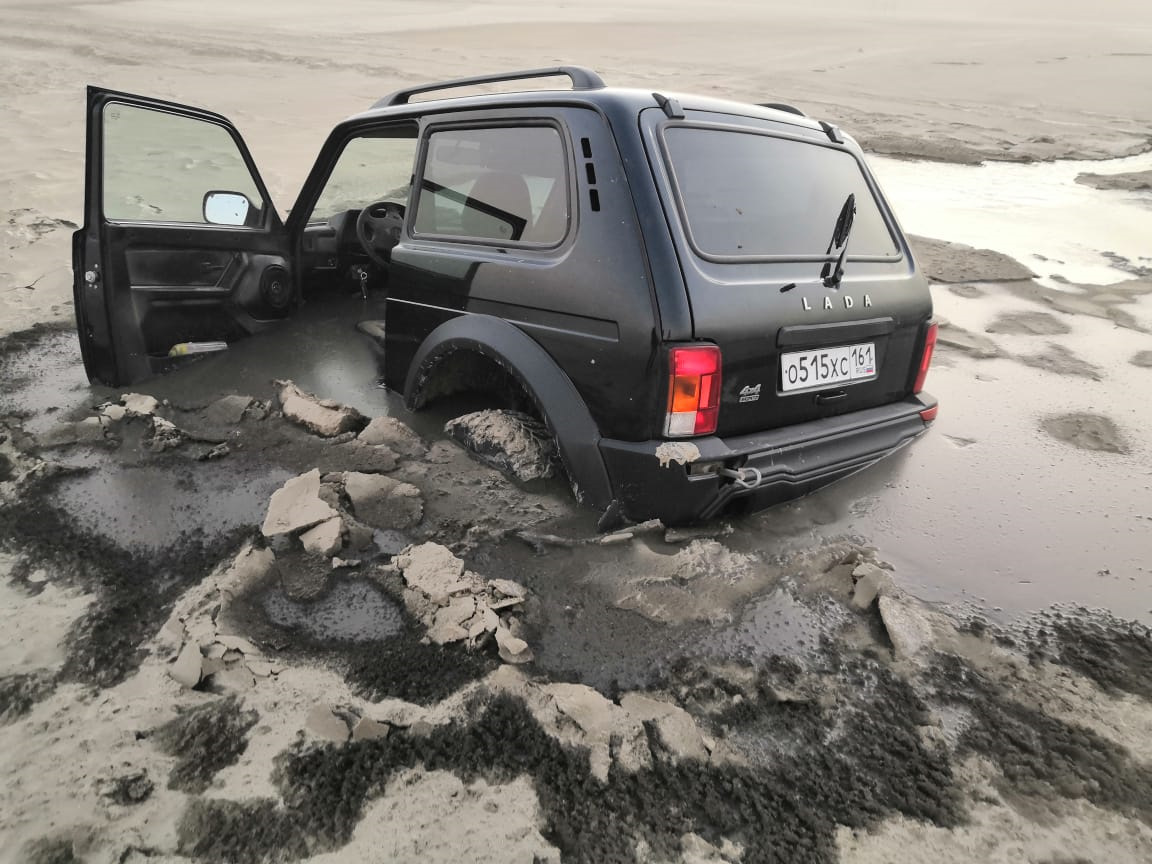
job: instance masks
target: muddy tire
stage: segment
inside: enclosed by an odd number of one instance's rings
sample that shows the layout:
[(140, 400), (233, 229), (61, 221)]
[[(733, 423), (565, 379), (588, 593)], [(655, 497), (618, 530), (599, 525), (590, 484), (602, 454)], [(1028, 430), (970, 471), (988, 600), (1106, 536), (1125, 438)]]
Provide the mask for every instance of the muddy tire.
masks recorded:
[(488, 409), (461, 416), (447, 422), (444, 431), (478, 460), (521, 482), (550, 478), (557, 473), (558, 459), (556, 444), (543, 422), (519, 411)]

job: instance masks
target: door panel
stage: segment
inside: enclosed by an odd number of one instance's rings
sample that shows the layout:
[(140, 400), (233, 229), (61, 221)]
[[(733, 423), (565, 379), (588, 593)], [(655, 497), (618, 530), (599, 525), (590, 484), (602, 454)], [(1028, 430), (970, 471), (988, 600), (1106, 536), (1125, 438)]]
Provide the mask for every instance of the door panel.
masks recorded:
[(74, 286), (78, 327), (88, 378), (112, 386), (123, 385), (187, 361), (172, 350), (183, 343), (232, 342), (290, 315), (297, 297), (287, 235), (240, 136), (227, 119), (203, 110), (89, 87), (85, 214), (85, 223), (74, 239)]

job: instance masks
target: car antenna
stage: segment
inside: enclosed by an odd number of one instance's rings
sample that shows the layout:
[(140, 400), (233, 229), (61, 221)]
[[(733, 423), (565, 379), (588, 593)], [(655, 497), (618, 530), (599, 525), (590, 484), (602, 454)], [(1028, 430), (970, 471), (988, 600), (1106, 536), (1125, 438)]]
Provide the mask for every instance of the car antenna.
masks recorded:
[(659, 106), (670, 119), (682, 119), (685, 117), (684, 112), (678, 100), (673, 97), (667, 97), (662, 94), (654, 92), (652, 95)]

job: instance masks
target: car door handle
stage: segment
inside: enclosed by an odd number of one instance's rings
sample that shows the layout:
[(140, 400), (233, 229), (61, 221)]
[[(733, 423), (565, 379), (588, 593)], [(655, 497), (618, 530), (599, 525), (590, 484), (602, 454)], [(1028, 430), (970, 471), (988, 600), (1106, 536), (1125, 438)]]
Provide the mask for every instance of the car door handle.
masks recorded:
[(846, 390), (841, 390), (829, 393), (820, 393), (816, 395), (815, 400), (817, 404), (826, 404), (836, 402), (846, 398), (848, 394)]

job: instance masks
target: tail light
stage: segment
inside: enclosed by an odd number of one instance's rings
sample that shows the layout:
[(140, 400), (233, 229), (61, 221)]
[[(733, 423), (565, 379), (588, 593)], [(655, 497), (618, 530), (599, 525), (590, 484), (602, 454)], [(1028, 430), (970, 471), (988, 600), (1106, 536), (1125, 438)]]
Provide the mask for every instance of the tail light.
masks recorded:
[(721, 356), (719, 348), (713, 345), (671, 348), (669, 355), (669, 391), (665, 430), (666, 437), (678, 437), (712, 434), (717, 429), (721, 387)]
[(938, 325), (934, 323), (929, 326), (926, 336), (919, 369), (913, 388), (913, 394), (920, 393), (923, 389), (926, 377), (928, 373), (937, 339)]

